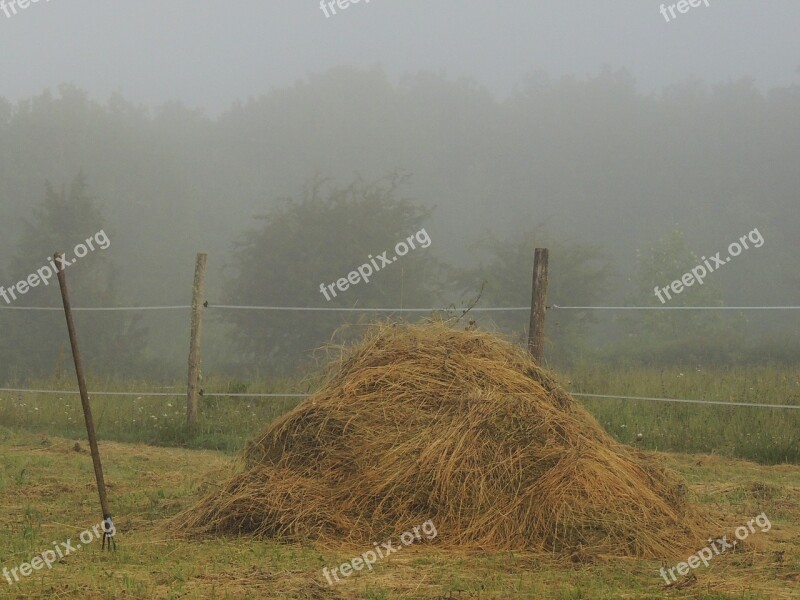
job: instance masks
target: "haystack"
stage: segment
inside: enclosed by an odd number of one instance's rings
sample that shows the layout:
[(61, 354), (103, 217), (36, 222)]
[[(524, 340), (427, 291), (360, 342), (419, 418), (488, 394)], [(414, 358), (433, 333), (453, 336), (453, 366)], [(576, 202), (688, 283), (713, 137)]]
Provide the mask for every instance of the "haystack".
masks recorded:
[(686, 495), (686, 486), (648, 455), (617, 443), (598, 425), (594, 418), (563, 390), (518, 347), (487, 332), (458, 330), (440, 321), (422, 325), (373, 325), (360, 343), (343, 349), (341, 357), (330, 365), (326, 383), (302, 404), (270, 425), (247, 448), (233, 477), (176, 520), (186, 532), (205, 534), (243, 533), (286, 541), (314, 541), (322, 545), (355, 544), (367, 547), (431, 520), (438, 530), (437, 545), (570, 552), (584, 548), (593, 552), (656, 558), (674, 554), (676, 548), (692, 547), (701, 540)]

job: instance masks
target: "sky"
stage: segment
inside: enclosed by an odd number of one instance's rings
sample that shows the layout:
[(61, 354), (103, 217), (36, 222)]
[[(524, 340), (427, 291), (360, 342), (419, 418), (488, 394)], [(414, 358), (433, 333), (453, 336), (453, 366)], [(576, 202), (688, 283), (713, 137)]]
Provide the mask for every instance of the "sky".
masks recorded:
[(326, 17), (318, 0), (235, 0), (228, 2), (201, 0), (136, 0), (38, 0), (8, 17), (0, 9), (0, 95), (14, 102), (72, 82), (101, 102), (117, 91), (130, 101), (155, 106), (176, 100), (216, 116), (239, 100), (255, 97), (339, 65), (382, 68), (392, 80), (423, 70), (447, 73), (449, 78), (471, 78), (502, 100), (532, 72), (543, 71), (552, 77), (596, 75), (604, 66), (629, 69), (644, 93), (695, 77), (713, 83), (750, 77), (761, 90), (800, 82), (800, 2), (796, 0), (707, 0), (668, 21), (659, 11), (662, 2), (647, 0), (500, 0), (492, 3), (473, 0), (362, 0)]

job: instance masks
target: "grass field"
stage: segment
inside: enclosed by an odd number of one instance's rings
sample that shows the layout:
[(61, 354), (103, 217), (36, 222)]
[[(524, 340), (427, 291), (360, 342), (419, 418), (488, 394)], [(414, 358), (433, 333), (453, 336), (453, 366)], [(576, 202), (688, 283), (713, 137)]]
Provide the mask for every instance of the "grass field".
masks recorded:
[[(369, 549), (283, 545), (244, 538), (186, 540), (170, 528), (168, 519), (218, 483), (235, 464), (235, 454), (264, 424), (295, 405), (298, 399), (203, 398), (199, 431), (190, 438), (184, 433), (185, 399), (178, 393), (173, 397), (98, 397), (92, 401), (119, 545), (116, 553), (101, 552), (98, 540), (11, 586), (0, 576), (0, 598), (429, 598), (535, 598), (576, 599), (613, 598), (781, 599), (800, 598), (800, 411), (669, 404), (615, 400), (586, 400), (585, 405), (616, 438), (630, 443), (642, 432), (642, 447), (659, 451), (659, 459), (685, 477), (692, 499), (708, 511), (710, 537), (727, 533), (763, 512), (770, 518), (772, 529), (750, 535), (737, 551), (720, 554), (669, 589), (659, 574), (660, 562), (595, 555), (589, 547), (570, 556), (510, 552), (444, 551), (433, 546), (410, 547), (376, 564), (373, 572), (362, 571), (331, 587), (321, 573)], [(101, 521), (79, 397), (0, 393), (0, 568), (11, 569)], [(561, 378), (567, 388), (589, 392), (786, 404), (800, 404), (800, 381), (796, 372), (766, 368), (717, 372), (579, 370)], [(304, 388), (291, 381), (257, 385), (211, 380), (204, 387), (226, 393), (282, 392)], [(115, 391), (156, 389), (145, 382), (92, 381), (89, 388)], [(30, 387), (72, 389), (71, 381), (31, 382)], [(677, 554), (663, 565), (669, 568), (688, 558)]]
[[(101, 552), (98, 540), (11, 586), (0, 578), (0, 598), (118, 598), (135, 599), (212, 598), (369, 598), (549, 598), (569, 600), (603, 598), (787, 599), (800, 597), (800, 467), (785, 465), (766, 466), (715, 456), (662, 454), (664, 462), (686, 477), (692, 497), (730, 530), (764, 511), (773, 525), (768, 532), (757, 531), (745, 540), (743, 550), (715, 556), (707, 568), (700, 566), (682, 589), (668, 590), (658, 571), (661, 562), (594, 556), (590, 549), (570, 557), (523, 553), (444, 552), (433, 547), (409, 547), (376, 564), (373, 572), (362, 571), (330, 588), (320, 569), (334, 566), (362, 553), (365, 548), (340, 548), (332, 550), (241, 539), (184, 540), (168, 527), (168, 518), (192, 502), (200, 490), (221, 478), (233, 462), (229, 455), (213, 451), (164, 448), (105, 441), (101, 445), (119, 545), (116, 553)], [(3, 549), (1, 566), (10, 569), (68, 538), (76, 540), (79, 533), (100, 520), (91, 462), (83, 442), (78, 449), (73, 439), (4, 430), (0, 430), (0, 545)], [(665, 566), (673, 566), (688, 557), (677, 556)], [(712, 527), (709, 536), (723, 533)]]

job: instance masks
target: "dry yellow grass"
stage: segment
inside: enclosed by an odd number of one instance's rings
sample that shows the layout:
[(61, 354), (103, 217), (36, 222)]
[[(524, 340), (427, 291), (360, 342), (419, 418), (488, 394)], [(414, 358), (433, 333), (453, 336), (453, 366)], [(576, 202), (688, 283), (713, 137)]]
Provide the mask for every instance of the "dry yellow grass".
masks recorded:
[(313, 541), (323, 546), (344, 543), (369, 545), (432, 519), (440, 535), (432, 542), (443, 547), (540, 550), (579, 555), (584, 552), (655, 558), (674, 555), (676, 549), (699, 547), (703, 540), (696, 510), (688, 503), (685, 485), (650, 456), (617, 443), (520, 348), (487, 332), (459, 330), (441, 321), (420, 325), (377, 324), (331, 363), (323, 386), (294, 410), (270, 425), (245, 451), (240, 465), (228, 481), (177, 518), (178, 527), (191, 534), (245, 533), (284, 541)]

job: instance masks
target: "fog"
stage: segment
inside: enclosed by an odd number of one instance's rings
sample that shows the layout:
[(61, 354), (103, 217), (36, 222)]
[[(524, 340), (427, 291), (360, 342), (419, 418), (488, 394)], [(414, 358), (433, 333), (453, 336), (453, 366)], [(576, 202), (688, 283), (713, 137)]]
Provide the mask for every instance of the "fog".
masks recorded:
[[(308, 367), (309, 351), (328, 340), (336, 327), (360, 319), (356, 314), (215, 310), (215, 305), (376, 308), (393, 307), (520, 307), (529, 302), (533, 247), (551, 248), (551, 303), (562, 306), (800, 306), (796, 257), (800, 226), (800, 3), (784, 0), (767, 3), (709, 0), (683, 11), (642, 0), (483, 3), (365, 0), (353, 5), (315, 2), (101, 2), (54, 0), (0, 6), (0, 285), (8, 289), (38, 270), (56, 249), (68, 251), (103, 230), (110, 247), (89, 252), (69, 269), (77, 307), (184, 306), (190, 302), (195, 253), (208, 252), (209, 319), (204, 354), (209, 373), (292, 371)], [(797, 310), (635, 312), (554, 308), (548, 315), (548, 360), (561, 365), (582, 360), (739, 363), (772, 360), (794, 364), (800, 357)], [(81, 313), (92, 371), (179, 379), (188, 343), (188, 310)], [(59, 306), (56, 285), (39, 285), (0, 305), (0, 381), (50, 375), (64, 362), (63, 315), (14, 308)], [(327, 286), (424, 227), (431, 243), (332, 299)], [(757, 238), (763, 238), (689, 284), (669, 286), (719, 251), (724, 261), (732, 242)], [(481, 324), (524, 337), (526, 312), (476, 316)]]
[(73, 83), (100, 101), (117, 91), (131, 102), (158, 105), (174, 99), (217, 116), (235, 101), (255, 97), (342, 64), (366, 68), (380, 65), (392, 81), (422, 70), (473, 79), (498, 98), (508, 97), (530, 71), (542, 70), (554, 77), (595, 75), (604, 65), (627, 68), (645, 94), (693, 76), (711, 83), (751, 77), (760, 90), (797, 83), (799, 63), (797, 33), (800, 5), (790, 0), (776, 0), (767, 5), (743, 0), (713, 0), (667, 23), (659, 12), (660, 3), (635, 0), (550, 2), (513, 0), (499, 3), (447, 0), (438, 2), (365, 0), (326, 18), (317, 1), (279, 2), (241, 0), (233, 7), (203, 0), (116, 2), (42, 0), (9, 19), (0, 14), (0, 48), (3, 58), (2, 95), (15, 102), (65, 82)]

